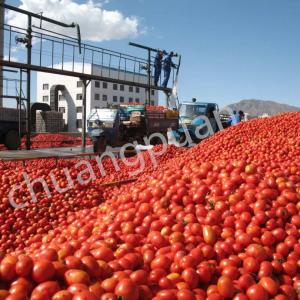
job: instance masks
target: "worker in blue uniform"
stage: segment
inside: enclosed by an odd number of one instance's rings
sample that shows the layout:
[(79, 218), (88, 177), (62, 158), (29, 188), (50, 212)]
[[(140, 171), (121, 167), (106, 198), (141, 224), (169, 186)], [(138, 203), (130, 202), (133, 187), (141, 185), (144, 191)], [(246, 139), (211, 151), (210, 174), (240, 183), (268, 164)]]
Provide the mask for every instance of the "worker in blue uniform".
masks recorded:
[(154, 85), (157, 86), (158, 84), (159, 79), (161, 75), (162, 65), (163, 57), (165, 53), (164, 51), (158, 51), (154, 61)]
[(172, 53), (171, 51), (168, 56), (164, 59), (163, 63), (164, 75), (164, 80), (162, 85), (165, 89), (168, 85), (168, 82), (170, 77), (171, 71), (171, 67), (176, 68), (176, 65), (173, 63), (172, 58), (174, 55), (173, 51)]
[(240, 123), (241, 119), (240, 121), (240, 115), (236, 113), (238, 112), (234, 111), (233, 110), (233, 114), (230, 116), (229, 121), (229, 125), (232, 126), (237, 124)]

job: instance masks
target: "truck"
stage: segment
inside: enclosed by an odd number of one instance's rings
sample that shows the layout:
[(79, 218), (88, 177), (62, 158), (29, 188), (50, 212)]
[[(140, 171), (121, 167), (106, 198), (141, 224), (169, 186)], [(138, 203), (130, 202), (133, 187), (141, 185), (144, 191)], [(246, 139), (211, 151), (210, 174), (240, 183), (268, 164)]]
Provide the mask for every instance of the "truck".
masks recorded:
[[(167, 133), (169, 129), (174, 130), (178, 130), (179, 122), (179, 118), (178, 114), (170, 114), (163, 110), (149, 110), (143, 105), (130, 105), (128, 106), (122, 106), (115, 108), (110, 108), (92, 109), (87, 121), (88, 133), (93, 143), (93, 151), (96, 153), (103, 153), (107, 146), (116, 147), (120, 147), (127, 143), (131, 143), (135, 141), (140, 144), (144, 144), (144, 138), (150, 136), (154, 133), (159, 133), (167, 138)], [(161, 143), (161, 139), (157, 138), (151, 138), (152, 145)]]
[[(229, 117), (220, 113), (219, 107), (217, 103), (205, 102), (197, 102), (194, 98), (192, 102), (184, 102), (180, 103), (178, 108), (179, 112), (179, 129), (173, 133), (177, 141), (178, 141), (183, 145), (187, 144), (188, 140), (186, 135), (189, 134), (193, 142), (199, 142), (202, 140), (197, 137), (196, 130), (199, 130), (199, 126), (204, 125), (205, 121), (201, 117), (205, 116), (209, 119), (213, 129), (214, 133), (220, 130), (218, 123), (215, 119), (217, 117), (221, 121), (223, 128), (227, 128), (228, 126)], [(206, 136), (204, 135), (210, 136), (206, 131), (208, 130), (207, 126), (203, 126), (203, 129), (201, 129), (201, 135)]]
[[(0, 107), (0, 144), (4, 144), (9, 150), (16, 150), (20, 147), (21, 143), (21, 138), (25, 131), (24, 115), (24, 111), (21, 111), (21, 125), (19, 129), (19, 113), (18, 109), (10, 108)], [(20, 128), (21, 130), (21, 135), (19, 134), (19, 130)]]

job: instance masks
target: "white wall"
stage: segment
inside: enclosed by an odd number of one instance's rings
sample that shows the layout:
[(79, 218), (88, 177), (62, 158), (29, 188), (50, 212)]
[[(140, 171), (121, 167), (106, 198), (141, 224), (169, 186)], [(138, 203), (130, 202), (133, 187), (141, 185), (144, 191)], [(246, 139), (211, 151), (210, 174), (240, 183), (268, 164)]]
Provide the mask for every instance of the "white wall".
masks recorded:
[[(82, 119), (82, 112), (76, 112), (76, 108), (82, 106), (82, 100), (76, 100), (76, 94), (82, 94), (82, 88), (77, 86), (77, 82), (81, 79), (72, 77), (60, 75), (44, 73), (37, 73), (37, 102), (42, 102), (50, 104), (50, 90), (53, 85), (63, 85), (67, 88), (62, 94), (62, 96), (58, 106), (60, 108), (65, 108), (65, 112), (63, 116), (65, 121), (68, 126), (68, 131), (71, 132), (81, 131), (81, 129), (76, 127), (76, 119)], [(95, 87), (95, 81), (92, 81), (87, 88), (87, 116), (88, 116), (92, 108), (98, 107), (100, 108), (105, 107), (109, 104), (120, 104), (120, 97), (124, 97), (124, 103), (129, 103), (129, 99), (132, 98), (135, 103), (137, 98), (141, 103), (145, 103), (146, 97), (145, 89), (139, 87), (139, 92), (136, 91), (136, 87), (133, 87), (133, 92), (129, 92), (129, 86), (124, 86), (124, 91), (120, 91), (120, 84), (117, 85), (117, 90), (113, 90), (113, 84), (107, 81), (107, 89), (103, 88), (103, 81), (100, 81), (100, 88)], [(117, 70), (113, 71), (109, 74), (107, 69), (96, 66), (95, 65), (91, 71), (91, 65), (85, 64), (85, 72), (109, 77), (117, 78), (118, 72)], [(120, 79), (133, 80), (134, 74), (121, 72), (120, 75)], [(156, 106), (158, 103), (158, 91), (154, 91), (154, 95), (151, 95), (151, 99)], [(147, 76), (139, 76), (138, 79), (142, 83), (147, 83)], [(43, 85), (48, 83), (48, 90), (43, 90)], [(48, 102), (43, 101), (43, 96), (48, 96)], [(103, 101), (103, 95), (107, 95), (107, 101)], [(117, 102), (113, 102), (113, 96), (117, 96)], [(95, 95), (99, 94), (99, 100), (95, 100)], [(64, 69), (68, 69), (68, 65), (64, 63)], [(75, 65), (75, 71), (79, 71), (80, 65), (78, 65), (78, 70), (77, 70)], [(136, 79), (138, 75), (135, 75), (135, 81)]]
[[(76, 119), (82, 119), (82, 113), (77, 113), (76, 110), (77, 107), (82, 107), (82, 100), (76, 100), (76, 94), (82, 94), (82, 87), (77, 87), (77, 82), (81, 80), (78, 78), (60, 75), (45, 73), (37, 73), (37, 102), (41, 102), (46, 103), (50, 105), (50, 90), (53, 85), (63, 85), (67, 88), (61, 93), (61, 99), (58, 104), (58, 108), (65, 108), (65, 112), (63, 115), (66, 124), (68, 124), (68, 131), (73, 132), (80, 131), (80, 128), (77, 128), (76, 123)], [(91, 101), (88, 100), (91, 98), (91, 89), (88, 85), (87, 92), (87, 115), (91, 109)], [(43, 85), (48, 83), (48, 89), (43, 91)], [(48, 96), (48, 101), (43, 101), (43, 96)]]

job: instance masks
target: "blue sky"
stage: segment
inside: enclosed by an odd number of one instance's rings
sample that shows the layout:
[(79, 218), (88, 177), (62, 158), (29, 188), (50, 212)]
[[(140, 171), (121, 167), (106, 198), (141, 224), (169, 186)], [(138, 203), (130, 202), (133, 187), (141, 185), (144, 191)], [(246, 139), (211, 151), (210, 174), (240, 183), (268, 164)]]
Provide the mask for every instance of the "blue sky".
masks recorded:
[[(224, 105), (243, 99), (253, 98), (277, 101), (300, 106), (300, 1), (296, 0), (187, 0), (183, 1), (159, 0), (111, 0), (103, 6), (106, 10), (118, 10), (126, 16), (136, 16), (139, 21), (140, 34), (135, 38), (109, 41), (99, 43), (100, 46), (129, 53), (143, 55), (142, 50), (137, 50), (128, 46), (128, 41), (134, 41), (158, 48), (173, 50), (182, 54), (182, 66), (178, 90), (181, 100), (188, 100), (194, 97), (201, 101), (215, 101)], [(18, 4), (18, 1), (6, 1), (11, 4)]]

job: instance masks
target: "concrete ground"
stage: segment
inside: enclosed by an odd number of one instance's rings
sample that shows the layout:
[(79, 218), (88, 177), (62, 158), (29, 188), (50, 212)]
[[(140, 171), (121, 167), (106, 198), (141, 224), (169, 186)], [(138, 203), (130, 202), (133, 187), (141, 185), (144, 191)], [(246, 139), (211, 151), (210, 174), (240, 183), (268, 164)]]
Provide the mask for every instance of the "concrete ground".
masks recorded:
[(44, 158), (48, 158), (53, 157), (57, 158), (62, 157), (72, 157), (76, 156), (93, 155), (93, 147), (91, 146), (86, 146), (86, 150), (83, 150), (81, 146), (77, 147), (68, 147), (54, 148), (50, 148), (29, 150), (12, 150), (0, 151), (0, 159), (5, 160), (20, 160), (25, 159)]

